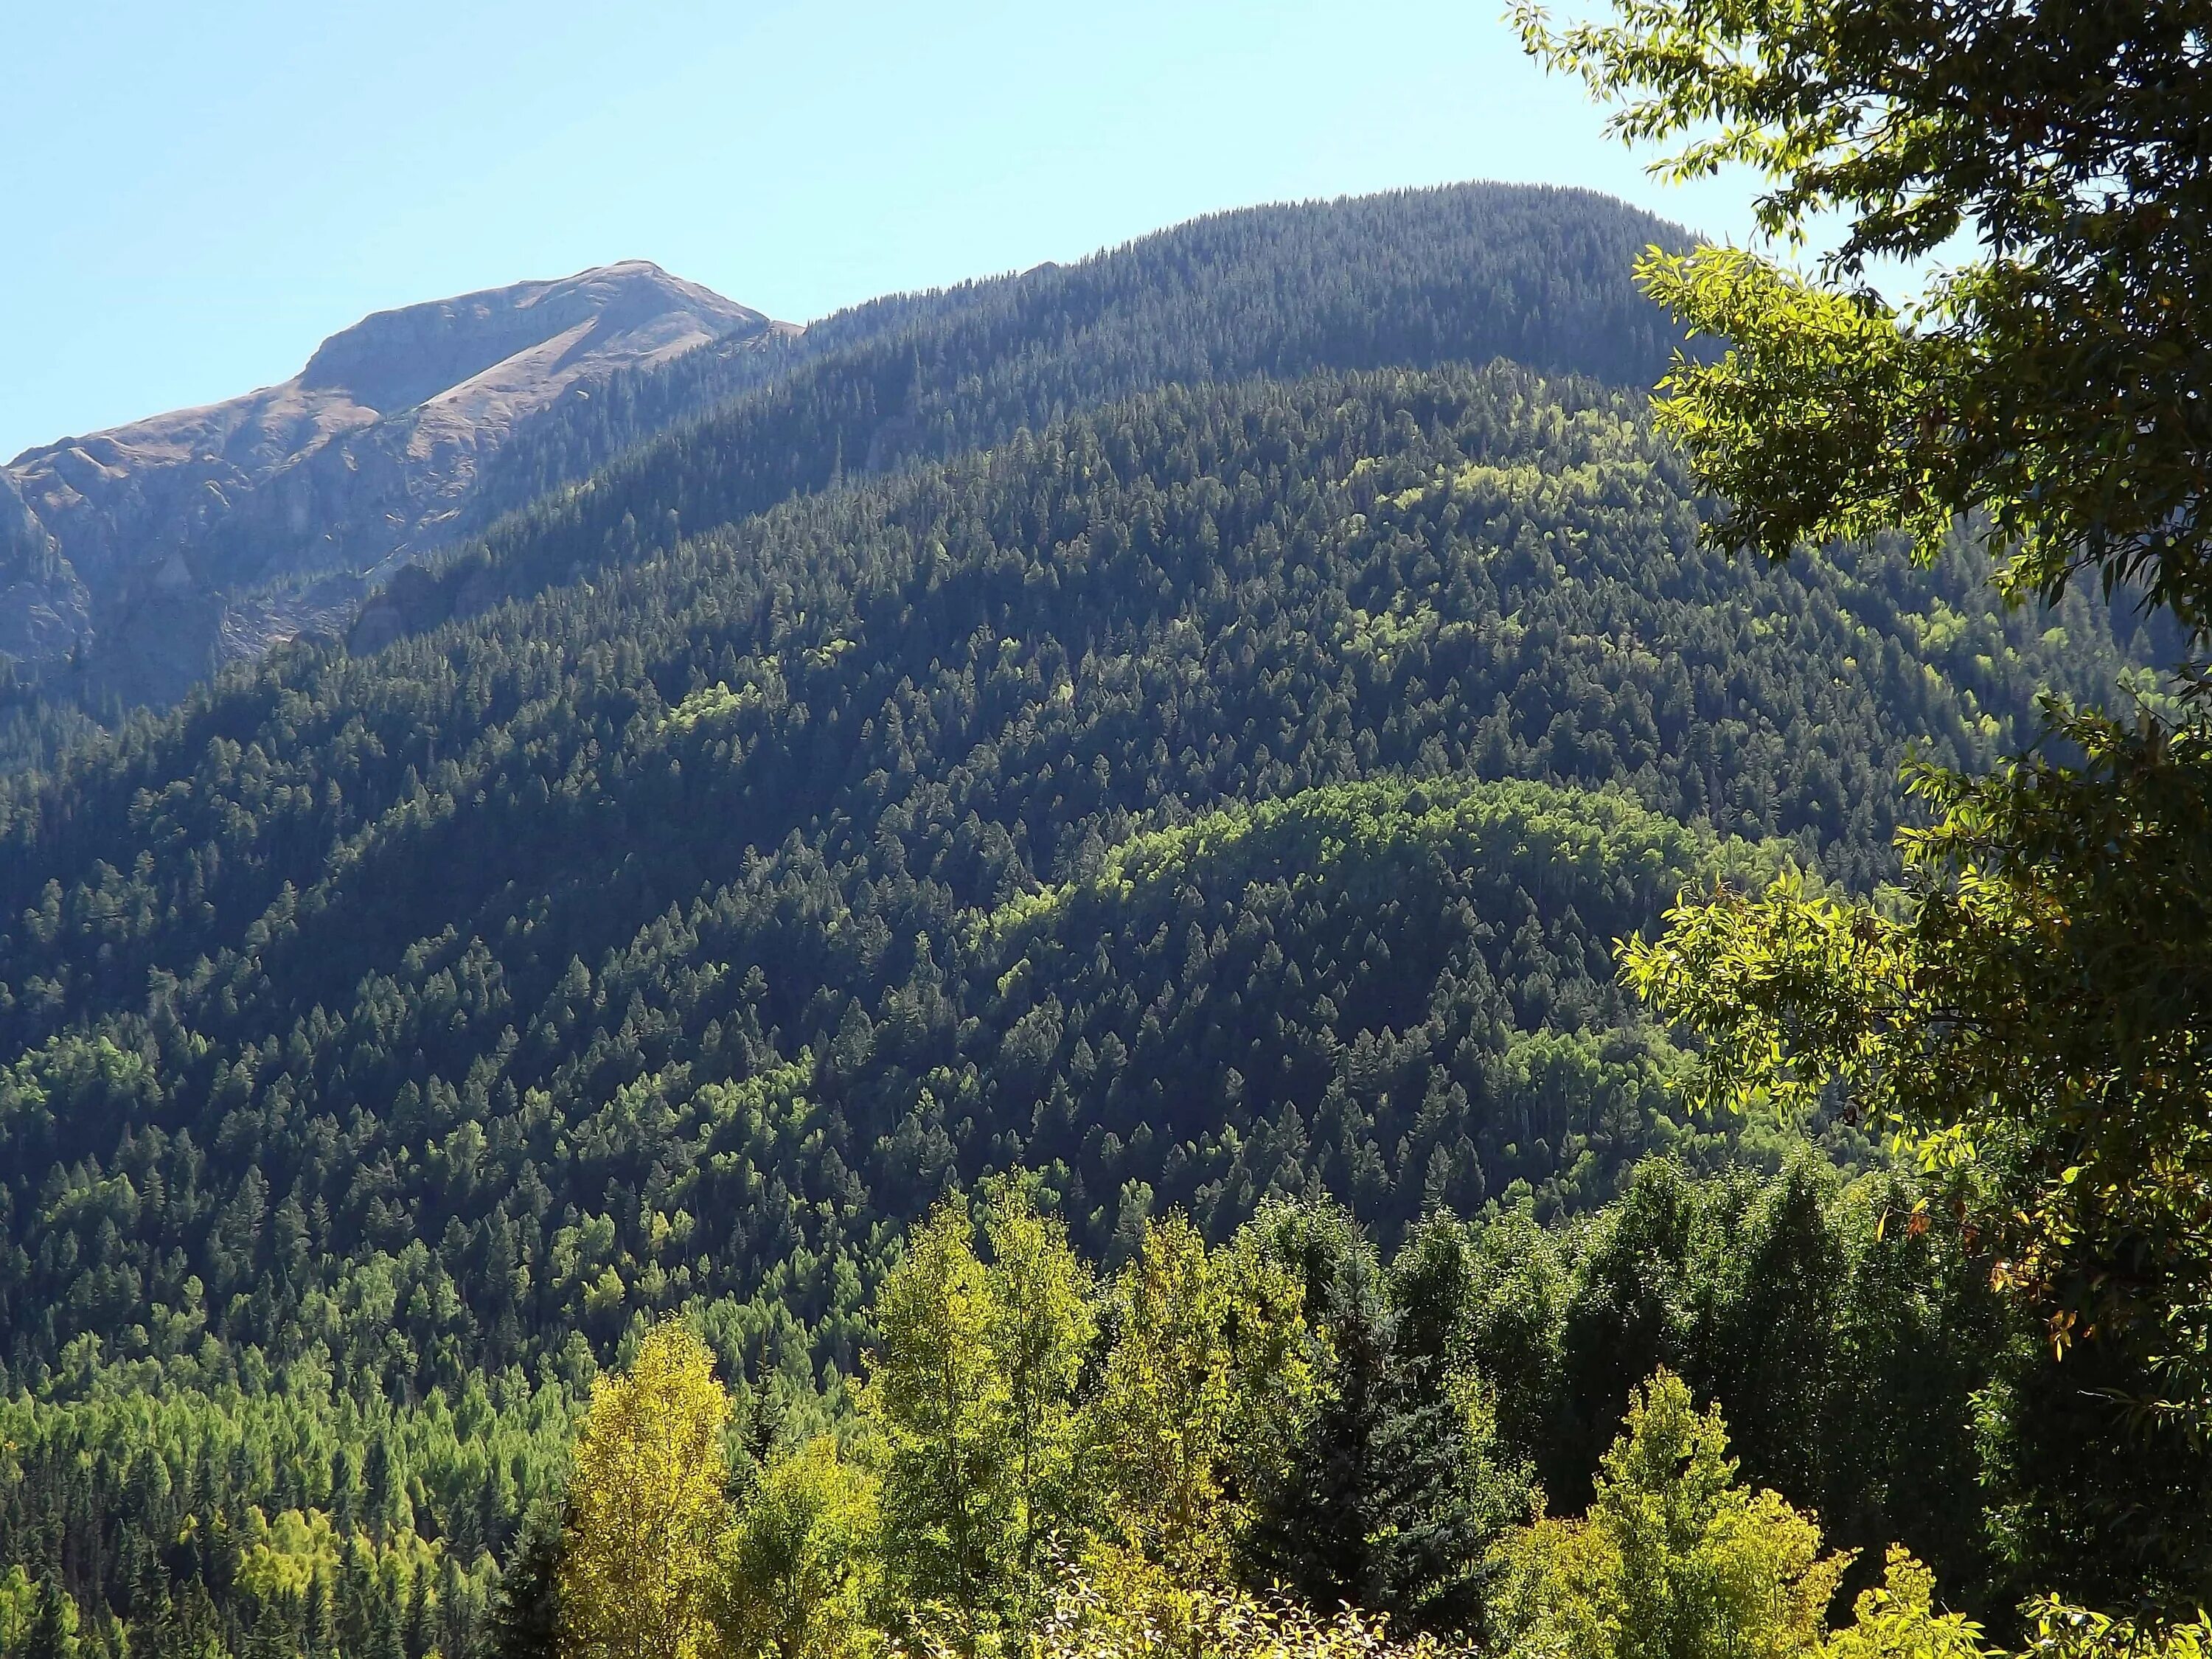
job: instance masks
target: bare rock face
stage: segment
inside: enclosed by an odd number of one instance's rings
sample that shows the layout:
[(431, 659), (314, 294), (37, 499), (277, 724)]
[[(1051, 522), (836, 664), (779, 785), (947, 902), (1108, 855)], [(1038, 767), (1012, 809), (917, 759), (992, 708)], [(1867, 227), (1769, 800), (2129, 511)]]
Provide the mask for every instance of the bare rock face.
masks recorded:
[(392, 573), (482, 524), (483, 468), (497, 452), (558, 401), (623, 370), (649, 368), (711, 343), (792, 331), (783, 325), (639, 260), (374, 314), (325, 341), (296, 378), (243, 397), (27, 451), (0, 471), (0, 653), (40, 665), (96, 653), (112, 683), (148, 701), (169, 700), (218, 663), (252, 656), (305, 631), (337, 632)]
[(89, 623), (89, 595), (60, 554), (58, 544), (30, 508), (8, 473), (0, 472), (0, 654), (23, 659), (53, 660), (67, 656)]

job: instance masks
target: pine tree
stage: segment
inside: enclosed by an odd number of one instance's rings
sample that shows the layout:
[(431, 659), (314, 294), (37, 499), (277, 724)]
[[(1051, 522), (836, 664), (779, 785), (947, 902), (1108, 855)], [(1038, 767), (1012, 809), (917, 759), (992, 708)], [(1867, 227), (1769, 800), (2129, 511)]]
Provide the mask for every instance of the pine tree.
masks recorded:
[(1318, 1401), (1286, 1462), (1256, 1495), (1255, 1520), (1240, 1542), (1241, 1565), (1248, 1583), (1281, 1583), (1314, 1607), (1351, 1605), (1389, 1616), (1397, 1628), (1465, 1632), (1480, 1618), (1486, 1541), (1527, 1513), (1530, 1494), (1526, 1475), (1498, 1466), (1492, 1406), (1480, 1378), (1439, 1352), (1421, 1352), (1421, 1340), (1442, 1346), (1435, 1316), (1401, 1310), (1368, 1241), (1343, 1211), (1301, 1209), (1281, 1212), (1268, 1228), (1270, 1248), (1302, 1281), (1304, 1309), (1322, 1338)]
[(401, 1618), (390, 1595), (380, 1595), (364, 1659), (407, 1659)]
[(311, 1573), (303, 1599), (302, 1646), (307, 1659), (335, 1659), (338, 1652), (337, 1626), (327, 1576), (319, 1568)]
[(240, 1651), (240, 1659), (297, 1659), (301, 1650), (295, 1629), (274, 1601), (264, 1601), (259, 1604)]
[(36, 1612), (24, 1641), (19, 1659), (76, 1659), (77, 1650), (77, 1609), (61, 1585), (58, 1571), (49, 1573), (41, 1583)]
[(386, 1540), (397, 1523), (400, 1482), (387, 1436), (378, 1432), (369, 1441), (363, 1473), (363, 1522), (371, 1538), (380, 1543)]
[(406, 1659), (424, 1659), (434, 1643), (435, 1635), (428, 1570), (418, 1567), (411, 1576), (404, 1619), (402, 1628)]
[(349, 1656), (368, 1653), (385, 1598), (374, 1569), (360, 1535), (349, 1535), (340, 1556), (336, 1613), (339, 1650)]
[(150, 1559), (143, 1565), (133, 1584), (126, 1648), (128, 1659), (155, 1659), (171, 1650), (175, 1615), (169, 1587)]

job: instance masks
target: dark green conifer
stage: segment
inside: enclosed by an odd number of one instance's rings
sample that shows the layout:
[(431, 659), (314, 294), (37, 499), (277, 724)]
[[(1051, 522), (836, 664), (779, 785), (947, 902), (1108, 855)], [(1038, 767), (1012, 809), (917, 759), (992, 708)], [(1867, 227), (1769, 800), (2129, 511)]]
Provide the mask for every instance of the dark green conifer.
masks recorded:
[(61, 1585), (58, 1571), (50, 1571), (41, 1582), (36, 1608), (20, 1653), (20, 1659), (77, 1659), (76, 1613)]
[(558, 1568), (562, 1531), (559, 1507), (542, 1498), (528, 1510), (493, 1598), (486, 1620), (489, 1650), (493, 1659), (556, 1659), (558, 1622)]

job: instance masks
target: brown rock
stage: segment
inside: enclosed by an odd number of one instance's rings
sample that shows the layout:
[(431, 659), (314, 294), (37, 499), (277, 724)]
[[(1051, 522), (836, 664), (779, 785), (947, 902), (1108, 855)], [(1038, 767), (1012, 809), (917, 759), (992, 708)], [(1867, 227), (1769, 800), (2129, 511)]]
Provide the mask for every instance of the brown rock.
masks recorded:
[[(653, 366), (712, 342), (785, 330), (764, 315), (637, 260), (552, 282), (532, 282), (374, 314), (325, 341), (296, 378), (246, 396), (30, 450), (0, 471), (0, 653), (46, 664), (88, 648), (101, 659), (110, 685), (155, 702), (175, 696), (216, 662), (254, 655), (303, 631), (345, 635), (362, 600), (390, 575), (474, 527), (483, 468), (495, 453), (560, 398), (623, 370)], [(383, 630), (354, 628), (356, 642)]]

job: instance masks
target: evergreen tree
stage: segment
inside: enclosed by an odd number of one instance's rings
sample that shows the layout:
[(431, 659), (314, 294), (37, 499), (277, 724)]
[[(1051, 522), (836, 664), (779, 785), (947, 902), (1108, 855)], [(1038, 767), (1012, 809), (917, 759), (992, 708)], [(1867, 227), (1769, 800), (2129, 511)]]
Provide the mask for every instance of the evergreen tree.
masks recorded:
[(338, 1626), (333, 1608), (328, 1578), (319, 1565), (308, 1577), (303, 1597), (301, 1627), (301, 1646), (307, 1659), (336, 1659), (339, 1652)]
[(406, 1659), (403, 1620), (392, 1595), (385, 1593), (379, 1599), (366, 1652), (367, 1659)]
[(436, 1637), (430, 1594), (428, 1570), (418, 1566), (411, 1576), (404, 1618), (402, 1626), (402, 1637), (407, 1659), (423, 1659), (435, 1644)]
[(246, 1635), (238, 1650), (240, 1659), (298, 1659), (302, 1650), (296, 1629), (280, 1607), (273, 1601), (264, 1601), (255, 1613)]
[(557, 1507), (543, 1500), (530, 1508), (501, 1574), (487, 1619), (487, 1640), (492, 1659), (556, 1659), (561, 1622), (558, 1596), (561, 1547), (564, 1527)]
[[(1266, 1486), (1239, 1549), (1248, 1582), (1283, 1584), (1314, 1607), (1355, 1606), (1389, 1616), (1399, 1628), (1456, 1632), (1474, 1629), (1480, 1617), (1487, 1541), (1526, 1514), (1531, 1493), (1527, 1476), (1498, 1467), (1487, 1386), (1448, 1352), (1417, 1347), (1422, 1322), (1401, 1308), (1370, 1243), (1341, 1210), (1296, 1209), (1276, 1216), (1268, 1244), (1302, 1281), (1304, 1306), (1323, 1345), (1317, 1401), (1288, 1461)], [(1430, 1340), (1445, 1344), (1456, 1309)]]
[(174, 1613), (170, 1589), (149, 1564), (134, 1583), (127, 1637), (127, 1659), (163, 1659), (173, 1649)]
[(383, 1588), (368, 1550), (359, 1534), (348, 1534), (340, 1553), (336, 1613), (339, 1650), (345, 1655), (368, 1655), (386, 1609)]
[(76, 1607), (62, 1586), (58, 1571), (48, 1573), (40, 1583), (34, 1616), (23, 1639), (20, 1659), (76, 1659), (78, 1650), (78, 1619)]

